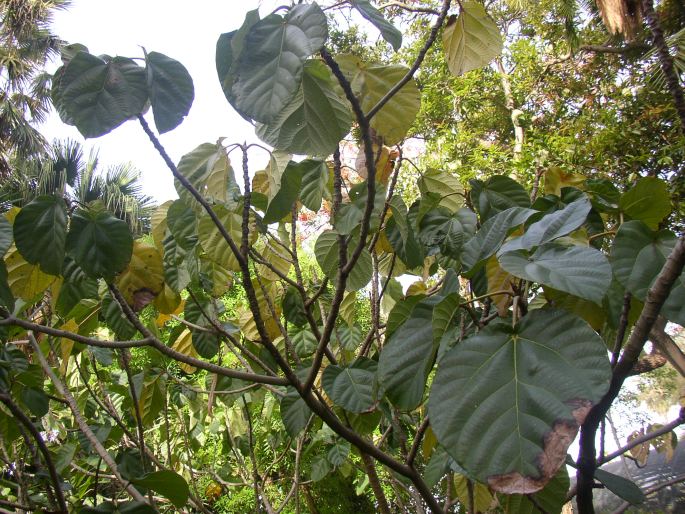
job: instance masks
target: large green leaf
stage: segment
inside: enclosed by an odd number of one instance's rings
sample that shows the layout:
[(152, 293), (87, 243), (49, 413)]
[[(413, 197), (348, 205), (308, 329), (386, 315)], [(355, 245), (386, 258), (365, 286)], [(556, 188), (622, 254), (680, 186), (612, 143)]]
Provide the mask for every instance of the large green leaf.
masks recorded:
[(385, 228), (386, 235), (397, 256), (410, 268), (414, 268), (423, 264), (424, 260), (424, 250), (418, 242), (413, 225), (408, 218), (408, 211), (403, 201), (400, 196), (393, 196), (389, 203), (392, 216), (386, 223)]
[(163, 256), (164, 280), (167, 285), (175, 292), (180, 293), (190, 282), (190, 277), (187, 265), (185, 264), (186, 252), (178, 244), (172, 234), (168, 234), (163, 241), (163, 247), (164, 251)]
[(469, 71), (485, 66), (501, 53), (503, 44), (501, 35), (495, 23), (480, 3), (470, 0), (461, 3), (462, 8), (459, 16), (451, 16), (448, 20), (443, 33), (443, 44), (449, 69), (454, 75), (459, 76)]
[(139, 478), (132, 478), (131, 481), (135, 485), (144, 487), (160, 494), (169, 500), (172, 504), (178, 508), (183, 507), (187, 502), (190, 494), (189, 487), (185, 479), (173, 471), (167, 470), (161, 470), (148, 473)]
[[(367, 207), (368, 191), (368, 179), (353, 186), (349, 191), (349, 201), (342, 204), (335, 215), (334, 226), (337, 232), (344, 235), (349, 235), (359, 228), (362, 222)], [(386, 190), (382, 185), (377, 183), (375, 190), (374, 200), (372, 213), (370, 219), (371, 229), (375, 231), (379, 222), (380, 213), (385, 203)]]
[(349, 106), (335, 91), (330, 71), (321, 60), (309, 60), (305, 64), (300, 87), (294, 97), (270, 123), (257, 126), (257, 134), (263, 141), (277, 149), (296, 154), (328, 156), (336, 149), (339, 142), (349, 132), (352, 122), (352, 116)]
[(280, 409), (282, 419), (288, 433), (292, 437), (296, 437), (306, 427), (312, 412), (294, 388), (289, 388), (285, 397), (281, 400)]
[(126, 317), (119, 303), (107, 292), (102, 298), (101, 315), (107, 325), (114, 333), (118, 340), (130, 340), (136, 334), (137, 330)]
[[(201, 246), (208, 258), (228, 270), (239, 271), (240, 267), (238, 262), (232, 250), (214, 222), (208, 215), (203, 215), (198, 222), (198, 234), (200, 246)], [(240, 247), (242, 235), (242, 218), (240, 215), (230, 211), (221, 206), (215, 206), (214, 210), (223, 227), (231, 237), (237, 246)]]
[[(219, 80), (226, 99), (235, 107), (235, 97), (233, 93), (233, 85), (237, 77), (238, 62), (245, 45), (245, 39), (250, 30), (259, 20), (259, 16), (258, 9), (247, 12), (242, 26), (238, 30), (227, 33), (221, 34), (216, 45), (216, 67)], [(239, 114), (249, 121), (251, 121), (249, 117), (238, 109)]]
[(263, 123), (272, 123), (298, 91), (302, 75), (305, 60), (320, 50), (327, 38), (327, 24), (325, 15), (319, 6), (314, 4), (299, 4), (292, 8), (285, 17), (276, 14), (272, 14), (254, 24), (250, 29), (244, 41), (244, 47), (236, 66), (230, 101), (237, 109), (256, 121)]
[[(663, 267), (677, 240), (675, 235), (668, 230), (653, 231), (642, 222), (637, 220), (623, 223), (619, 229), (615, 238), (610, 258), (616, 279), (629, 291), (640, 300), (644, 302), (648, 291)], [(661, 313), (667, 318), (680, 324), (685, 324), (685, 283), (682, 273), (672, 289), (662, 309)]]
[(12, 226), (4, 215), (0, 215), (0, 257), (1, 259), (10, 247), (12, 243), (12, 235), (13, 231)]
[(120, 57), (102, 59), (85, 52), (78, 52), (65, 67), (60, 78), (57, 93), (59, 101), (67, 116), (66, 122), (73, 122), (84, 137), (98, 137), (109, 132), (131, 118), (142, 112), (148, 99), (147, 79), (145, 69), (137, 65), (132, 59)]
[(645, 501), (645, 495), (641, 489), (632, 481), (624, 477), (609, 472), (602, 469), (595, 469), (595, 478), (603, 484), (613, 493), (633, 505), (639, 505)]
[(536, 310), (529, 313), (513, 328), (508, 322), (492, 324), (449, 350), (441, 360), (429, 395), (428, 410), (432, 428), (438, 440), (464, 469), (499, 492), (529, 494), (542, 489), (554, 476), (565, 461), (567, 449), (591, 407), (599, 401), (608, 388), (611, 372), (605, 346), (600, 337), (582, 320), (564, 311)]
[(586, 196), (582, 196), (581, 198), (569, 204), (564, 208), (546, 215), (538, 221), (530, 225), (526, 230), (523, 236), (514, 239), (505, 243), (500, 250), (501, 253), (515, 250), (524, 249), (528, 250), (557, 238), (567, 235), (582, 225), (585, 221), (592, 207), (590, 201)]
[(57, 195), (47, 195), (37, 197), (21, 209), (15, 219), (13, 227), (15, 243), (22, 256), (31, 264), (38, 264), (43, 271), (52, 275), (58, 275), (61, 270), (65, 254), (65, 245), (67, 233), (67, 211), (64, 199)]
[(379, 390), (397, 407), (404, 410), (414, 410), (422, 401), (428, 373), (433, 364), (438, 346), (434, 341), (433, 324), (433, 315), (434, 307), (440, 300), (440, 296), (434, 296), (421, 301), (412, 310), (408, 318), (388, 339), (380, 355), (378, 373)]
[[(180, 174), (184, 176), (193, 187), (206, 199), (210, 201), (224, 201), (229, 188), (236, 187), (234, 173), (227, 155), (219, 140), (216, 144), (206, 143), (200, 145), (180, 159), (177, 167)], [(173, 183), (180, 198), (187, 205), (192, 207), (198, 212), (202, 209), (192, 195), (176, 178)], [(227, 179), (220, 186), (219, 190), (213, 186), (213, 179), (218, 176)]]
[(130, 261), (133, 248), (133, 239), (127, 224), (106, 211), (97, 209), (77, 209), (71, 219), (71, 223), (66, 242), (66, 250), (86, 274), (94, 278), (103, 278), (109, 281), (113, 279), (115, 274), (123, 270)]
[(532, 255), (526, 250), (518, 250), (501, 254), (498, 258), (501, 268), (514, 276), (545, 285), (591, 301), (601, 305), (602, 299), (610, 286), (612, 278), (611, 267), (603, 253), (593, 248), (576, 246), (566, 247), (556, 243), (547, 243), (539, 247)]
[(374, 406), (375, 392), (375, 376), (377, 365), (375, 361), (361, 357), (348, 367), (333, 365), (328, 366), (324, 371), (322, 378), (322, 384), (325, 392), (334, 403), (353, 413), (361, 413), (369, 410)]
[(462, 262), (466, 271), (471, 275), (479, 269), (478, 264), (481, 264), (498, 250), (506, 237), (511, 230), (525, 222), (532, 215), (537, 211), (520, 207), (512, 207), (495, 215), (484, 223), (476, 233), (476, 235), (465, 244), (463, 249)]
[(274, 196), (269, 200), (263, 220), (267, 224), (281, 221), (286, 216), (290, 214), (300, 192), (304, 168), (294, 161), (290, 161), (283, 172), (280, 178), (280, 185)]
[(380, 30), (381, 34), (386, 41), (391, 44), (394, 50), (398, 51), (402, 43), (402, 32), (384, 18), (381, 12), (377, 9), (367, 0), (352, 0), (352, 3), (362, 16)]
[[(415, 80), (411, 79), (398, 91), (372, 119), (370, 125), (377, 135), (383, 139), (384, 144), (391, 146), (400, 142), (406, 135), (413, 123), (419, 111), (421, 104), (420, 94)], [(409, 69), (400, 65), (388, 65), (374, 64), (359, 68), (352, 81), (352, 87), (361, 100), (362, 109), (366, 112), (370, 111), (404, 76)]]
[(429, 255), (439, 252), (446, 256), (459, 260), (463, 246), (476, 232), (477, 219), (475, 214), (467, 208), (462, 208), (453, 214), (443, 207), (427, 212), (420, 221), (419, 239), (426, 248)]
[(478, 180), (476, 179), (469, 181), (472, 188), (470, 194), (473, 205), (479, 213), (483, 221), (502, 211), (512, 207), (530, 207), (530, 199), (524, 187), (514, 180), (506, 176), (500, 175), (496, 175), (485, 181)]
[(64, 316), (70, 311), (83, 299), (98, 299), (98, 287), (97, 280), (87, 276), (71, 257), (67, 256), (64, 262), (62, 273), (64, 279), (60, 288), (55, 306), (56, 310), (60, 315)]
[(663, 181), (654, 177), (643, 177), (632, 188), (620, 197), (619, 204), (621, 211), (634, 220), (639, 220), (643, 222), (652, 229), (657, 229), (659, 224), (671, 211), (671, 201), (667, 184)]
[(329, 169), (324, 161), (308, 159), (297, 164), (303, 169), (302, 183), (301, 184), (300, 198), (303, 204), (309, 209), (317, 213), (321, 207), (322, 199), (325, 197), (330, 198), (330, 194), (328, 190), (329, 174)]
[[(338, 234), (334, 231), (329, 230), (322, 233), (316, 241), (314, 250), (317, 261), (319, 265), (329, 279), (333, 281), (337, 280), (339, 259), (339, 249)], [(356, 265), (352, 269), (347, 281), (346, 288), (349, 291), (356, 291), (367, 285), (371, 279), (372, 273), (372, 264), (371, 255), (365, 248), (361, 253)], [(350, 257), (358, 241), (353, 238), (348, 245), (348, 258)]]
[(464, 189), (456, 176), (444, 171), (436, 169), (429, 169), (418, 179), (418, 187), (423, 196), (429, 193), (433, 193), (440, 196), (439, 206), (446, 208), (451, 212), (455, 212), (464, 205)]
[(179, 199), (174, 201), (169, 207), (167, 211), (167, 226), (177, 245), (182, 249), (186, 251), (190, 251), (196, 246), (198, 238), (197, 233), (197, 221), (195, 213), (184, 201)]
[(160, 134), (170, 131), (179, 125), (188, 113), (194, 99), (194, 89), (193, 82), (186, 68), (179, 62), (163, 54), (156, 52), (146, 53), (147, 78), (151, 104), (156, 127)]

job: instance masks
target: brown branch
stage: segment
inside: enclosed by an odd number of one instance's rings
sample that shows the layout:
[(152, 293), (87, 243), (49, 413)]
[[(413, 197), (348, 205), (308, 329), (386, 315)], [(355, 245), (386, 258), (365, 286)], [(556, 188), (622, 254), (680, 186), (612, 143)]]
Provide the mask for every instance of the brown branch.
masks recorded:
[(257, 374), (245, 372), (221, 366), (192, 357), (175, 350), (153, 336), (149, 330), (145, 327), (123, 298), (119, 290), (114, 286), (110, 284), (110, 290), (129, 321), (151, 341), (147, 344), (163, 354), (173, 359), (210, 372), (226, 377), (266, 384), (277, 385), (288, 385), (290, 382), (285, 378)]
[(633, 439), (627, 444), (617, 450), (597, 460), (597, 465), (600, 466), (624, 454), (633, 448), (670, 432), (685, 422), (685, 408), (681, 408), (679, 416), (675, 419), (657, 430), (649, 432)]
[(666, 81), (669, 91), (673, 97), (673, 101), (681, 123), (681, 130), (685, 135), (685, 96), (681, 87), (678, 75), (675, 69), (673, 60), (661, 26), (654, 9), (653, 0), (642, 0), (642, 12), (647, 25), (652, 33), (653, 41)]
[(372, 490), (377, 501), (377, 506), (379, 514), (390, 514), (387, 499), (381, 486), (375, 466), (374, 461), (370, 456), (362, 452), (360, 456)]
[(406, 463), (411, 467), (412, 467), (422, 440), (425, 433), (429, 426), (429, 418), (426, 416), (421, 424), (418, 428), (416, 433), (414, 439), (412, 446), (407, 456)]
[(580, 513), (594, 513), (593, 496), (594, 471), (596, 467), (596, 459), (595, 436), (599, 425), (619, 393), (624, 381), (628, 377), (640, 354), (656, 321), (660, 311), (670, 292), (671, 288), (680, 275), (685, 265), (685, 239), (681, 238), (677, 242), (652, 286), (649, 290), (640, 317), (636, 323), (620, 359), (614, 368), (608, 392), (604, 396), (590, 411), (581, 428), (577, 478), (578, 488), (577, 500)]
[[(447, 15), (451, 4), (451, 0), (444, 0), (439, 14), (424, 45), (419, 52), (412, 66), (401, 80), (387, 92), (366, 115), (367, 121), (372, 119), (394, 95), (398, 93), (403, 86), (411, 80), (423, 61), (428, 51), (434, 43)], [(367, 160), (367, 169), (373, 160)]]

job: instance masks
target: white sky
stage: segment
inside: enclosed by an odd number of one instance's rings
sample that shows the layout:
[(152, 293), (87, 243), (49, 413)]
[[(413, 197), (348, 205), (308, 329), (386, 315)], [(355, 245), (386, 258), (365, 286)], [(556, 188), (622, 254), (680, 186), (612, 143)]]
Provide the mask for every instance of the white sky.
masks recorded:
[[(70, 43), (80, 43), (86, 45), (91, 53), (139, 57), (143, 56), (141, 45), (149, 51), (158, 51), (181, 62), (188, 70), (194, 81), (195, 99), (188, 116), (180, 126), (159, 138), (175, 162), (198, 145), (207, 142), (214, 142), (220, 137), (226, 137), (228, 142), (258, 141), (251, 126), (234, 111), (225, 98), (219, 84), (215, 66), (215, 44), (220, 34), (239, 28), (247, 11), (261, 6), (262, 15), (287, 2), (275, 0), (197, 0), (193, 2), (178, 0), (106, 0), (73, 0), (70, 9), (55, 14), (53, 32)], [(105, 136), (85, 141), (86, 152), (93, 147), (99, 150), (101, 167), (130, 161), (143, 172), (144, 192), (160, 202), (177, 197), (171, 175), (136, 121), (129, 121)], [(84, 141), (76, 129), (62, 123), (57, 115), (53, 115), (39, 130), (50, 140), (69, 138)], [(265, 157), (255, 153), (252, 158), (266, 161)], [(152, 115), (149, 111), (146, 117), (153, 128)]]

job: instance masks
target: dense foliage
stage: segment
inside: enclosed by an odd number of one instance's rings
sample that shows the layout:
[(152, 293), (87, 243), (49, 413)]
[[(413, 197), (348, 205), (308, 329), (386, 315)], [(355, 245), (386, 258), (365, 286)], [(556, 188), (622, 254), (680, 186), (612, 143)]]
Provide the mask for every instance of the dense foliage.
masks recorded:
[[(217, 37), (216, 69), (226, 99), (268, 146), (216, 142), (202, 144), (173, 163), (157, 137), (181, 124), (195, 100), (193, 82), (183, 64), (154, 50), (132, 57), (93, 56), (84, 45), (63, 46), (62, 65), (52, 77), (51, 101), (62, 120), (92, 139), (135, 121), (173, 175), (179, 199), (160, 205), (149, 218), (149, 233), (140, 235), (127, 205), (109, 202), (103, 189), (76, 195), (83, 173), (48, 165), (42, 175), (63, 171), (60, 187), (35, 188), (0, 218), (0, 458), (6, 466), (0, 506), (30, 510), (91, 513), (204, 512), (556, 512), (577, 493), (580, 512), (593, 512), (593, 489), (599, 483), (630, 504), (644, 503), (648, 490), (597, 467), (630, 451), (638, 461), (650, 447), (671, 455), (683, 413), (670, 424), (639, 429), (617, 453), (604, 452), (604, 419), (628, 377), (668, 365), (685, 375), (685, 356), (665, 330), (666, 322), (685, 325), (685, 241), (681, 238), (680, 173), (685, 102), (668, 53), (644, 57), (662, 68), (660, 86), (637, 81), (645, 61), (626, 64), (597, 58), (574, 70), (584, 52), (622, 54), (624, 47), (581, 48), (577, 38), (602, 31), (594, 12), (549, 2), (553, 23), (537, 8), (508, 4), (390, 2), (383, 10), (366, 0), (327, 5), (300, 1), (264, 16), (249, 11), (241, 27)], [(645, 45), (663, 51), (663, 32), (648, 0), (643, 8)], [(384, 40), (372, 47), (356, 29), (345, 31), (339, 15), (354, 11)], [(553, 63), (540, 58), (550, 38), (564, 38), (569, 56)], [(412, 160), (411, 135), (423, 140), (424, 154)], [(392, 18), (413, 36), (408, 48)], [(580, 431), (579, 456), (566, 453)], [(567, 468), (577, 468), (577, 483), (571, 488)], [(601, 90), (588, 97), (590, 74)], [(625, 36), (636, 37), (634, 24), (623, 25)]]

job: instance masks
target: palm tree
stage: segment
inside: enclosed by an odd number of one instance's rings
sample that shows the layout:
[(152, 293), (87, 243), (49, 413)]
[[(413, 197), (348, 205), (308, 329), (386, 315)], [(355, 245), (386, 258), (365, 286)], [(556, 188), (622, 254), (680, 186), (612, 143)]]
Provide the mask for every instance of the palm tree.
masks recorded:
[(6, 177), (10, 172), (10, 161), (13, 153), (23, 158), (39, 155), (48, 146), (44, 138), (36, 129), (34, 125), (45, 120), (50, 108), (50, 95), (51, 77), (44, 70), (46, 64), (58, 54), (62, 42), (49, 31), (53, 13), (68, 6), (70, 0), (0, 0), (0, 177)]
[(143, 194), (140, 180), (141, 172), (130, 163), (121, 164), (109, 167), (105, 172), (98, 170), (98, 153), (93, 151), (85, 159), (82, 146), (78, 142), (69, 140), (64, 142), (55, 142), (45, 155), (38, 157), (22, 158), (15, 156), (11, 161), (12, 172), (0, 184), (0, 212), (14, 206), (21, 207), (36, 197), (45, 194), (59, 194), (65, 197), (70, 204), (85, 205), (95, 201), (101, 201), (116, 216), (128, 223), (134, 233), (145, 233), (149, 227), (150, 216), (155, 205), (151, 197)]

